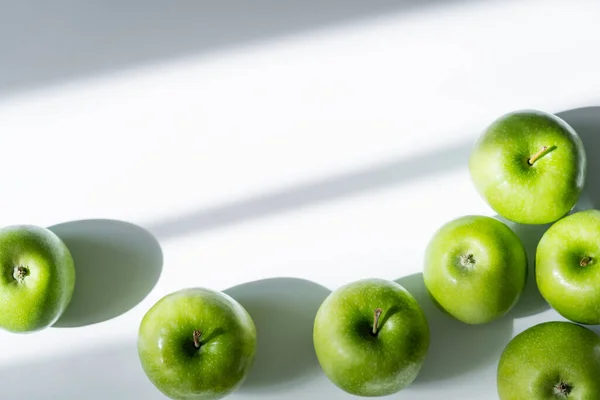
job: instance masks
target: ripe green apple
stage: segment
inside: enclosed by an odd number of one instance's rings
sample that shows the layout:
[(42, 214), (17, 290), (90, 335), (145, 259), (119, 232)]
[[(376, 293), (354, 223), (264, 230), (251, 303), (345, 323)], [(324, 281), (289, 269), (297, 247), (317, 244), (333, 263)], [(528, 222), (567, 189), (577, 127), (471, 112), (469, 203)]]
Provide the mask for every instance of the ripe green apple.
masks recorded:
[(476, 215), (466, 215), (447, 222), (434, 233), (426, 248), (424, 258), (423, 277), (425, 285), (434, 302), (445, 312), (458, 320), (468, 324), (481, 324), (490, 322), (503, 316), (517, 303), (526, 285), (528, 264), (526, 251), (519, 237), (505, 224), (491, 217)]
[(542, 236), (536, 250), (536, 281), (541, 294), (551, 307), (565, 318), (575, 322), (586, 324), (600, 324), (600, 211), (593, 209), (576, 212), (565, 217), (554, 223)]
[(505, 218), (514, 222), (525, 224), (544, 224), (553, 222), (564, 216), (574, 207), (580, 196), (584, 185), (587, 163), (585, 149), (579, 136), (571, 126), (557, 116), (536, 110), (523, 110), (506, 114), (497, 119), (480, 135), (473, 148), (469, 160), (469, 170), (475, 188), (492, 209)]
[(213, 400), (225, 397), (237, 390), (245, 380), (254, 363), (257, 345), (255, 324), (246, 310), (235, 300), (225, 293), (205, 288), (186, 288), (166, 295), (156, 302), (146, 313), (141, 321), (138, 333), (138, 354), (143, 370), (152, 384), (165, 395), (172, 399), (199, 400)]
[(497, 370), (497, 390), (500, 400), (541, 400), (554, 399), (593, 400), (600, 399), (600, 337), (588, 328), (571, 322), (563, 321), (550, 321), (537, 324), (516, 335), (505, 348), (499, 360)]
[(313, 342), (318, 361), (327, 378), (345, 392), (359, 396), (369, 397), (389, 395), (398, 392), (412, 383), (419, 373), (429, 348), (430, 332), (426, 317), (416, 300), (406, 289), (396, 282), (373, 278), (359, 280), (342, 286), (328, 295), (317, 311), (313, 329)]
[(31, 333), (42, 330), (54, 324), (64, 312), (71, 301), (75, 284), (75, 271), (73, 258), (68, 248), (58, 236), (46, 228), (32, 225), (14, 225), (0, 229), (0, 310), (0, 328), (13, 333)]

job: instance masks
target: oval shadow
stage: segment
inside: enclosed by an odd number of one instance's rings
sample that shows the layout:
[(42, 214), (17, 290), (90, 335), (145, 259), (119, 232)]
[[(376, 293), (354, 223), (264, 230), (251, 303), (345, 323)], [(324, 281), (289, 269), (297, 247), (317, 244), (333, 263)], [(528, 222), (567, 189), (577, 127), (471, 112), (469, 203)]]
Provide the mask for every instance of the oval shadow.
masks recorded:
[(427, 318), (429, 324), (431, 337), (429, 350), (421, 371), (413, 383), (415, 386), (452, 378), (491, 363), (496, 363), (499, 356), (512, 336), (513, 330), (512, 319), (506, 316), (490, 323), (479, 325), (469, 325), (454, 319), (439, 309), (433, 302), (424, 284), (422, 274), (418, 273), (395, 280), (411, 293), (421, 306)]
[(549, 309), (549, 305), (540, 293), (536, 283), (535, 272), (535, 258), (537, 246), (544, 233), (553, 224), (533, 225), (521, 224), (510, 221), (499, 215), (495, 215), (492, 217), (507, 225), (521, 240), (527, 253), (528, 269), (526, 286), (517, 303), (508, 314), (510, 317), (517, 318), (525, 317), (539, 313)]
[(568, 110), (555, 114), (564, 120), (577, 132), (581, 139), (585, 148), (587, 157), (587, 167), (585, 185), (580, 201), (576, 208), (580, 210), (592, 208), (600, 206), (600, 182), (596, 178), (600, 172), (600, 158), (594, 154), (600, 147), (600, 106), (594, 106)]
[(159, 243), (148, 231), (136, 225), (121, 221), (101, 219), (72, 221), (48, 227), (63, 240), (72, 253), (76, 271), (76, 282), (72, 300), (60, 319), (52, 326), (57, 327), (75, 327), (93, 324), (108, 320), (123, 314), (141, 302), (156, 284), (161, 274), (163, 258)]
[(249, 312), (255, 323), (257, 330), (257, 353), (255, 363), (240, 391), (245, 392), (271, 392), (278, 389), (282, 391), (289, 390), (290, 386), (303, 383), (320, 374), (320, 367), (314, 349), (312, 336), (314, 320), (318, 309), (330, 292), (327, 288), (306, 280), (294, 278), (273, 278), (241, 284), (223, 291), (240, 303)]

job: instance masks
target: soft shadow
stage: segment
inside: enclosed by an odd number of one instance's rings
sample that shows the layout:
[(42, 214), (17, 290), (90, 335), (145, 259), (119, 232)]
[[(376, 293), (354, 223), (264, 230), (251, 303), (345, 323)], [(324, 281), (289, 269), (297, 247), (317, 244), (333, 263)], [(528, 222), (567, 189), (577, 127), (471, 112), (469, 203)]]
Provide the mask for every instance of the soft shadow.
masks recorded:
[(0, 4), (0, 95), (7, 93), (142, 65), (176, 58), (203, 54), (217, 50), (236, 47), (282, 36), (323, 28), (341, 23), (429, 6), (444, 6), (449, 0), (380, 0), (375, 2), (356, 0), (311, 0), (297, 1), (275, 0), (255, 0), (181, 1), (176, 3), (154, 0), (135, 0), (125, 1), (29, 0), (7, 1)]
[(43, 399), (79, 400), (129, 400), (133, 399), (156, 400), (165, 400), (164, 396), (154, 388), (145, 375), (140, 365), (135, 342), (118, 345), (91, 345), (90, 350), (66, 356), (61, 355), (41, 360), (21, 364), (15, 363), (0, 370), (2, 386), (2, 399), (36, 400)]
[(527, 254), (528, 264), (527, 284), (518, 302), (509, 313), (512, 318), (518, 318), (536, 314), (549, 309), (549, 305), (541, 295), (537, 286), (535, 275), (535, 256), (538, 244), (541, 238), (551, 224), (535, 225), (519, 224), (508, 220), (496, 214), (494, 217), (505, 224), (517, 234), (524, 246)]
[(360, 170), (347, 173), (246, 199), (235, 203), (202, 210), (161, 221), (147, 228), (161, 240), (193, 232), (202, 232), (282, 212), (361, 193), (403, 183), (436, 173), (445, 172), (466, 167), (465, 160), (471, 152), (472, 142), (462, 142), (453, 146), (449, 146), (424, 154), (391, 161)]
[(587, 157), (587, 170), (585, 187), (579, 203), (575, 209), (587, 209), (596, 207), (600, 207), (600, 182), (597, 177), (600, 175), (600, 158), (597, 154), (600, 150), (600, 107), (594, 106), (563, 111), (556, 114), (574, 128), (581, 138), (585, 148)]
[(243, 392), (271, 392), (275, 390), (284, 392), (294, 385), (303, 383), (320, 374), (320, 368), (314, 349), (312, 336), (314, 320), (318, 309), (330, 292), (327, 288), (306, 280), (291, 278), (274, 278), (242, 284), (224, 291), (242, 304), (253, 318), (257, 328), (257, 354), (255, 363), (247, 379), (239, 390)]
[(504, 317), (490, 323), (481, 325), (469, 325), (454, 319), (438, 308), (433, 302), (424, 284), (422, 274), (418, 273), (401, 278), (396, 281), (408, 290), (416, 299), (421, 306), (428, 320), (431, 335), (430, 342), (430, 348), (420, 374), (414, 382), (414, 385), (429, 384), (433, 381), (447, 380), (492, 363), (496, 363), (499, 356), (512, 336), (513, 327), (511, 318)]
[(160, 277), (162, 266), (162, 253), (159, 243), (149, 232), (138, 226), (122, 221), (98, 219), (99, 220), (83, 220), (64, 223), (48, 227), (63, 240), (72, 253), (76, 269), (76, 283), (72, 301), (62, 316), (53, 327), (75, 327), (97, 323), (119, 316), (132, 308), (145, 298), (155, 285)]
[[(586, 151), (587, 159), (587, 169), (585, 186), (581, 197), (573, 212), (595, 208), (600, 208), (600, 182), (597, 177), (600, 175), (600, 159), (596, 154), (600, 149), (600, 106), (593, 106), (567, 110), (556, 114), (570, 125), (571, 125), (580, 136)], [(585, 326), (600, 335), (600, 325), (593, 326), (587, 325)]]

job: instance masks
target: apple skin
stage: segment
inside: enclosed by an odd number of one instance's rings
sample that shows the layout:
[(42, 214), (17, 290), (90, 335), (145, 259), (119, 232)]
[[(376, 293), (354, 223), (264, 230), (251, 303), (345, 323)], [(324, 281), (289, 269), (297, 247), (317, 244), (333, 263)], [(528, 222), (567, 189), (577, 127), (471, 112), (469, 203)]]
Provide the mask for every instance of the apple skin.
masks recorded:
[[(600, 210), (591, 209), (576, 212), (565, 217), (554, 223), (544, 234), (538, 244), (536, 251), (536, 280), (540, 293), (552, 308), (565, 318), (578, 323), (593, 325), (600, 324)], [(589, 262), (585, 263), (584, 257), (589, 257)], [(582, 260), (585, 266), (581, 266)]]
[[(587, 164), (586, 152), (580, 138), (573, 128), (557, 116), (536, 110), (522, 110), (506, 114), (497, 119), (480, 135), (473, 148), (469, 160), (469, 169), (472, 181), (479, 194), (496, 213), (513, 222), (524, 224), (544, 224), (551, 223), (566, 215), (576, 204), (584, 187)], [(528, 160), (541, 150), (546, 145), (550, 151), (529, 165)]]
[[(200, 400), (216, 400), (227, 396), (239, 388), (245, 380), (254, 363), (257, 345), (256, 328), (251, 316), (238, 302), (225, 293), (205, 288), (186, 288), (168, 294), (159, 300), (146, 312), (139, 326), (137, 348), (142, 367), (149, 380), (158, 390), (171, 399)], [(195, 330), (200, 333), (198, 340), (199, 348), (195, 348), (194, 337)]]
[[(516, 335), (506, 346), (498, 362), (497, 375), (497, 390), (500, 400), (537, 400), (556, 399), (591, 400), (600, 399), (600, 337), (588, 328), (571, 322), (563, 321), (550, 321), (537, 324)], [(565, 384), (564, 390), (569, 391), (568, 396), (558, 395), (556, 385)]]
[[(396, 282), (375, 278), (359, 280), (342, 286), (330, 294), (321, 305), (316, 314), (313, 330), (313, 339), (315, 351), (320, 365), (327, 378), (339, 388), (346, 392), (357, 396), (368, 397), (384, 396), (396, 393), (410, 385), (418, 375), (428, 352), (430, 340), (429, 326), (426, 317), (417, 301), (406, 289)], [(382, 312), (379, 320), (377, 335), (372, 334), (375, 316), (375, 311), (379, 307)]]
[(453, 318), (468, 324), (484, 324), (502, 317), (516, 305), (526, 285), (528, 264), (526, 251), (520, 239), (507, 225), (496, 219), (490, 217), (477, 215), (466, 215), (454, 219), (444, 224), (434, 233), (425, 250), (423, 272), (424, 283), (434, 303)]
[(46, 228), (32, 225), (12, 225), (0, 229), (0, 310), (0, 328), (13, 333), (33, 333), (48, 328), (58, 320), (70, 303), (74, 290), (76, 273), (72, 256), (68, 248), (58, 236)]

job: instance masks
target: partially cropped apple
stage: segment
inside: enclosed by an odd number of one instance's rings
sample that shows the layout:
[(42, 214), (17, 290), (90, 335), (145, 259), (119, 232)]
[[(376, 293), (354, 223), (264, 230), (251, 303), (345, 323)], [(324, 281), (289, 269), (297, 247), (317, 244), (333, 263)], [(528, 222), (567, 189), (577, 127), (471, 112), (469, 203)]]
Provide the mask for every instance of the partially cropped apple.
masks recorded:
[(71, 300), (74, 291), (75, 279), (74, 261), (68, 248), (56, 234), (43, 227), (28, 225), (14, 225), (0, 229), (0, 328), (15, 333), (31, 333), (42, 330), (54, 324), (65, 311)]
[(561, 321), (550, 321), (537, 324), (520, 333), (511, 340), (505, 348), (499, 360), (497, 370), (497, 390), (500, 400), (531, 400), (564, 399), (591, 400), (600, 399), (600, 337), (588, 328), (571, 322)]
[(545, 232), (537, 246), (536, 255), (536, 280), (541, 294), (551, 307), (564, 317), (572, 321), (587, 324), (600, 324), (600, 210), (591, 209), (576, 212), (565, 217), (556, 222)]
[(430, 333), (426, 317), (416, 300), (406, 289), (396, 282), (373, 278), (361, 280), (346, 284), (333, 292), (324, 300), (317, 313), (314, 324), (313, 335), (314, 346), (318, 360), (324, 373), (337, 387), (350, 394), (366, 397), (383, 396), (396, 393), (410, 385), (417, 378), (429, 349)]
[(444, 311), (459, 321), (470, 324), (481, 324), (490, 322), (503, 316), (516, 305), (525, 287), (527, 280), (527, 260), (526, 251), (519, 237), (504, 223), (491, 217), (475, 215), (466, 215), (447, 222), (434, 233), (426, 248), (424, 258), (423, 276), (425, 285), (434, 302)]
[(243, 384), (254, 363), (257, 345), (255, 325), (251, 317), (239, 303), (225, 293), (205, 288), (186, 288), (166, 295), (153, 305), (147, 312), (140, 323), (137, 346), (139, 358), (143, 369), (150, 381), (158, 390), (171, 399), (192, 400), (214, 400), (223, 398), (231, 394)]
[(506, 114), (498, 118), (481, 134), (472, 150), (469, 160), (469, 169), (475, 188), (492, 209), (505, 218), (511, 221), (524, 224), (542, 224), (551, 223), (566, 215), (574, 207), (580, 196), (584, 186), (587, 162), (585, 149), (580, 138), (573, 128), (557, 116), (536, 110), (523, 110)]

